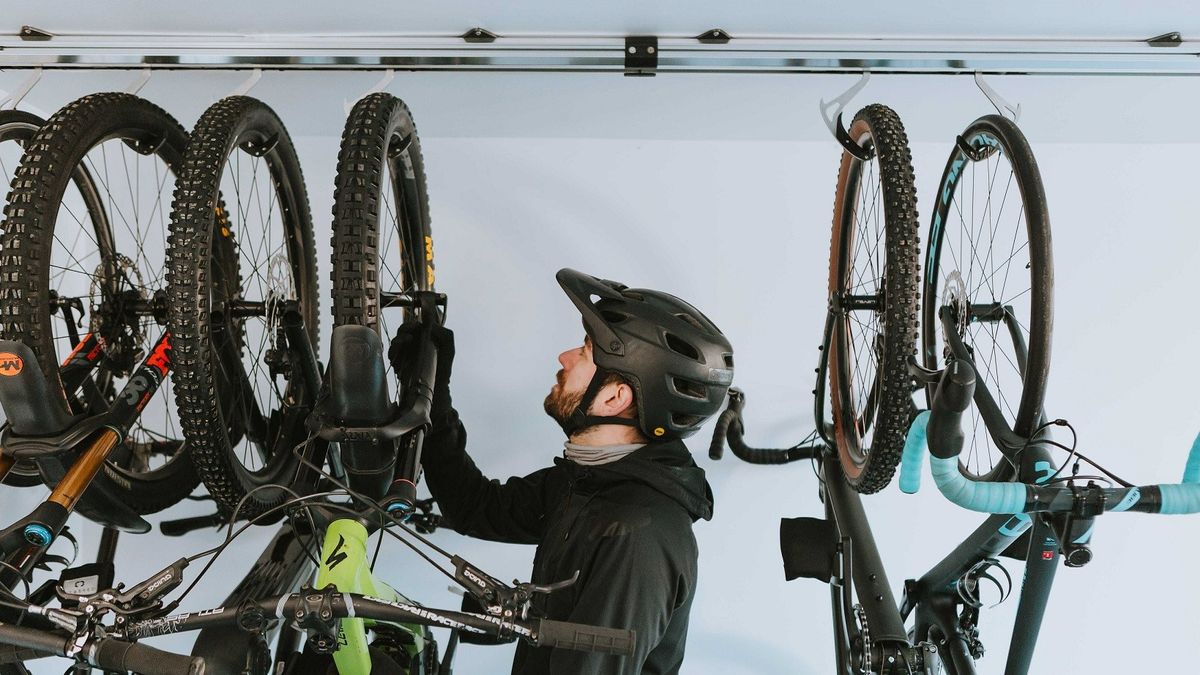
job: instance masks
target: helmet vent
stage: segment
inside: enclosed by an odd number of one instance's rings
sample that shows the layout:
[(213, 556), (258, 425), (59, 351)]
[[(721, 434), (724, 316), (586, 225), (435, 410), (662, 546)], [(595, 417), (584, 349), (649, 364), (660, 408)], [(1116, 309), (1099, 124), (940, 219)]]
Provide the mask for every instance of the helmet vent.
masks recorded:
[(733, 368), (734, 364), (733, 355), (730, 353), (725, 353), (723, 357), (725, 365), (729, 368)]
[(677, 427), (690, 427), (700, 423), (705, 419), (699, 416), (676, 413), (672, 413), (671, 418), (672, 424)]
[(683, 313), (678, 313), (674, 316), (688, 323), (697, 329), (707, 333), (708, 329), (703, 326), (699, 320), (689, 314)]
[(707, 392), (706, 387), (696, 382), (677, 377), (673, 377), (672, 382), (677, 392), (685, 396), (702, 400), (707, 400)]
[(601, 311), (602, 317), (610, 324), (620, 324), (629, 318), (628, 315), (610, 310)]
[(668, 347), (673, 351), (693, 360), (700, 361), (700, 353), (694, 346), (670, 333), (665, 333), (665, 339)]

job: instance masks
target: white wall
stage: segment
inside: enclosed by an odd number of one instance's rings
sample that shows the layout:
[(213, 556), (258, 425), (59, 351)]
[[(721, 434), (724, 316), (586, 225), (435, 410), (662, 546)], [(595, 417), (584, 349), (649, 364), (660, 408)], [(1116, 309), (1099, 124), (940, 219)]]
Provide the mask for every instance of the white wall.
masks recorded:
[[(676, 293), (703, 308), (730, 336), (737, 354), (736, 384), (747, 391), (749, 440), (766, 446), (795, 442), (811, 430), (811, 387), (824, 311), (830, 216), (839, 148), (824, 136), (814, 111), (818, 96), (832, 97), (853, 78), (739, 78), (698, 76), (644, 80), (583, 76), (401, 76), (389, 89), (409, 101), (421, 130), (429, 177), (440, 288), (450, 295), (449, 324), (458, 335), (453, 394), (471, 433), (471, 449), (483, 470), (498, 479), (543, 467), (561, 448), (561, 433), (539, 408), (557, 367), (553, 357), (580, 338), (576, 315), (552, 278), (562, 266)], [(1079, 429), (1081, 450), (1128, 479), (1143, 483), (1177, 480), (1200, 421), (1192, 384), (1200, 378), (1195, 293), (1200, 287), (1200, 235), (1196, 231), (1195, 84), (1183, 79), (998, 78), (1001, 91), (1025, 105), (1023, 122), (1042, 167), (1053, 225), (1057, 276), (1054, 356), (1047, 408)], [(685, 674), (826, 673), (832, 669), (827, 589), (814, 581), (784, 583), (777, 545), (778, 517), (820, 514), (815, 478), (808, 464), (773, 469), (707, 459), (701, 435), (692, 444), (715, 490), (716, 517), (695, 527), (701, 548), (701, 584), (693, 615)], [(1060, 570), (1033, 672), (1166, 672), (1197, 661), (1199, 581), (1191, 574), (1200, 524), (1196, 518), (1119, 515), (1101, 519), (1094, 542), (1096, 560), (1081, 570)], [(992, 111), (964, 77), (879, 77), (856, 104), (877, 100), (894, 105), (911, 129), (924, 231), (934, 187), (955, 134), (974, 117)], [(370, 85), (371, 75), (282, 74), (256, 91), (295, 129), (319, 231), (328, 226), (341, 100)], [(897, 590), (906, 577), (918, 576), (952, 546), (932, 535), (945, 528), (967, 533), (980, 518), (954, 509), (931, 489), (909, 497), (892, 488), (865, 500)], [(207, 102), (233, 86), (234, 74), (174, 74), (155, 79), (143, 93), (191, 124)], [(197, 534), (184, 541), (128, 536), (121, 541), (120, 578), (135, 582), (176, 558), (211, 545), (215, 535)], [(454, 606), (446, 581), (400, 545), (388, 544), (380, 563), (400, 588), (429, 605)], [(528, 577), (533, 548), (474, 542), (445, 531), (435, 540), (505, 579)], [(259, 552), (249, 541), (234, 546), (186, 605), (195, 609), (214, 605)], [(1001, 673), (1015, 599), (983, 616), (984, 673)], [(463, 648), (457, 673), (506, 673), (511, 648)], [(63, 102), (52, 95), (129, 77), (53, 74), (60, 83), (30, 101), (48, 111)], [(0, 493), (0, 512), (16, 518), (40, 495)], [(322, 284), (327, 284), (327, 240), (318, 234)], [(64, 665), (42, 663), (33, 672), (59, 673)], [(189, 503), (167, 513), (171, 516), (203, 510)], [(10, 89), (20, 77), (8, 72), (0, 85)]]

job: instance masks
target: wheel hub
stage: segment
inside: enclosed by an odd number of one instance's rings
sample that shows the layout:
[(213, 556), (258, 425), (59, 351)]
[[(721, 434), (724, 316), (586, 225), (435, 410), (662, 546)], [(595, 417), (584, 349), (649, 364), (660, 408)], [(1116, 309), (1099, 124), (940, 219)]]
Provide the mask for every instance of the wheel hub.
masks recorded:
[(144, 356), (143, 341), (144, 336), (141, 324), (139, 308), (148, 304), (151, 299), (146, 290), (141, 273), (128, 257), (117, 253), (115, 260), (102, 262), (93, 274), (90, 289), (90, 330), (97, 338), (105, 354), (106, 368), (118, 376), (128, 375)]

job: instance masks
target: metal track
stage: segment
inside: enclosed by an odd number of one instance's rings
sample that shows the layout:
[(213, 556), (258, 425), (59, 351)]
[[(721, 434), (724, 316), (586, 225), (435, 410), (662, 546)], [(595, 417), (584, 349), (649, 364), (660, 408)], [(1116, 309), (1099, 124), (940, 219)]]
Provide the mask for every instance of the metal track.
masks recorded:
[[(0, 37), (0, 68), (111, 69), (246, 69), (462, 71), (621, 72), (626, 70), (625, 37), (500, 36), (492, 42), (471, 44), (457, 36), (419, 36), (135, 35), (91, 35), (43, 35), (38, 39), (22, 39), (18, 36)], [(695, 38), (659, 36), (656, 73), (875, 73), (952, 74), (956, 73), (1082, 75), (1200, 75), (1200, 41), (1115, 40), (1111, 41), (1037, 40), (831, 39), (780, 37), (736, 37), (725, 44), (703, 44)]]

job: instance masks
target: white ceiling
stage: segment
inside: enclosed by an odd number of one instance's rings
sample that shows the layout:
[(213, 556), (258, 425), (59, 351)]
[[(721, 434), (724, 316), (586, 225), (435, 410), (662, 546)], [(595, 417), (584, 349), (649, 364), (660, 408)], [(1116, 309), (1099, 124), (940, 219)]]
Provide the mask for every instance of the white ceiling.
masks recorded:
[(1157, 0), (1148, 3), (1129, 0), (1059, 0), (988, 2), (862, 0), (850, 4), (831, 0), (748, 2), (701, 0), (583, 2), (579, 0), (527, 0), (519, 3), (488, 0), (462, 0), (454, 2), (404, 2), (375, 0), (339, 3), (286, 0), (214, 0), (206, 2), (147, 2), (143, 0), (56, 0), (52, 2), (0, 1), (0, 33), (14, 34), (25, 24), (56, 33), (350, 34), (456, 35), (478, 25), (500, 34), (617, 35), (645, 33), (666, 36), (692, 36), (718, 26), (737, 36), (785, 35), (818, 37), (1079, 38), (1146, 38), (1170, 31), (1181, 31), (1186, 39), (1200, 37), (1200, 6), (1193, 0)]

